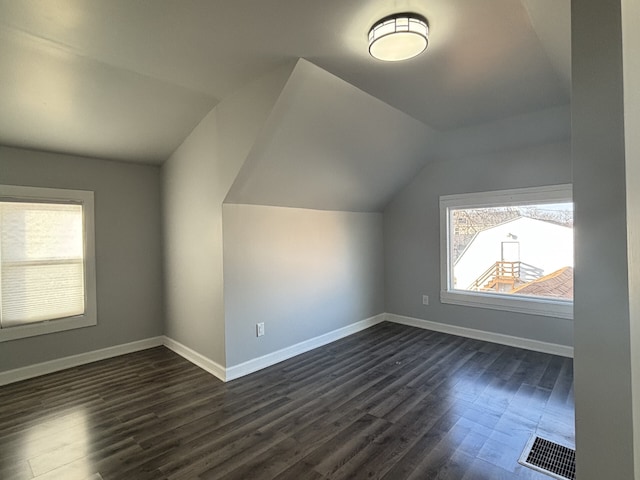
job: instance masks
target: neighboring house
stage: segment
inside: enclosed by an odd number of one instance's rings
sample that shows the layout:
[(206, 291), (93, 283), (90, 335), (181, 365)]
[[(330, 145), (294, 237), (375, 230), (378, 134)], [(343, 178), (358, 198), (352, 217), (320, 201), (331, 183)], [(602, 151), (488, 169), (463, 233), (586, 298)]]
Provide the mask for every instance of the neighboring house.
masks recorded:
[(573, 288), (574, 276), (572, 267), (564, 267), (558, 270), (538, 279), (515, 288), (509, 293), (521, 295), (528, 295), (542, 297), (550, 297), (562, 299), (573, 300)]
[(487, 229), (478, 233), (463, 252), (454, 265), (454, 286), (459, 289), (467, 289), (489, 269), (498, 262), (521, 262), (531, 269), (536, 269), (540, 273), (533, 278), (526, 278), (527, 281), (549, 274), (561, 268), (573, 265), (573, 229), (545, 221), (525, 217), (521, 217)]

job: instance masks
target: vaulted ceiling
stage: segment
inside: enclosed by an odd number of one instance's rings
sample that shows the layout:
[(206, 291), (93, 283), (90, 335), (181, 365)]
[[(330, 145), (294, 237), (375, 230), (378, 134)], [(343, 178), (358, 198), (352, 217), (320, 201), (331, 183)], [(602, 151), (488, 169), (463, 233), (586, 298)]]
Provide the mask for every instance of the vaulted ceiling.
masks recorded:
[[(570, 86), (569, 0), (360, 0), (282, 0), (276, 3), (259, 0), (0, 0), (0, 144), (138, 162), (163, 163), (211, 108), (237, 88), (266, 72), (302, 57), (432, 129), (448, 134), (504, 119), (567, 106)], [(423, 55), (403, 63), (383, 63), (368, 56), (366, 32), (376, 19), (401, 10), (422, 13), (430, 22), (430, 46)], [(316, 92), (321, 105), (323, 92)]]
[(349, 211), (381, 211), (391, 199), (425, 164), (425, 153), (437, 146), (439, 134), (420, 122), (307, 61), (300, 58), (289, 77), (224, 202)]

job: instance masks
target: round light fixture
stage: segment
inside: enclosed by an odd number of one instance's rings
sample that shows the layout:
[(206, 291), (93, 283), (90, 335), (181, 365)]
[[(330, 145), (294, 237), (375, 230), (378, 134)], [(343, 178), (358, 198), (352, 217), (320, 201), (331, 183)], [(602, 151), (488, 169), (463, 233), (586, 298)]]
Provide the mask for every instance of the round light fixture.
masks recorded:
[(372, 26), (369, 32), (369, 52), (374, 58), (385, 61), (399, 61), (412, 58), (423, 52), (428, 46), (428, 23), (425, 17), (414, 13), (399, 13), (382, 18)]

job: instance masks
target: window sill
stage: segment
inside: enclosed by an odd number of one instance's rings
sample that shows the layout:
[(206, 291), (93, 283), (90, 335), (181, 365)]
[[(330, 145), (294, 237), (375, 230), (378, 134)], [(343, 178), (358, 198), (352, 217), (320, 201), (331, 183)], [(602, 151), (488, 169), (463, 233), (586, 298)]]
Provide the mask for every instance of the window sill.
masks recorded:
[(0, 342), (8, 341), (35, 336), (47, 334), (91, 326), (95, 326), (97, 323), (95, 315), (82, 315), (78, 316), (52, 320), (0, 329)]
[(441, 291), (440, 298), (441, 302), (445, 304), (449, 304), (491, 309), (535, 315), (546, 316), (567, 319), (573, 319), (573, 302), (560, 300), (527, 298), (522, 296), (518, 297), (504, 295), (457, 291)]

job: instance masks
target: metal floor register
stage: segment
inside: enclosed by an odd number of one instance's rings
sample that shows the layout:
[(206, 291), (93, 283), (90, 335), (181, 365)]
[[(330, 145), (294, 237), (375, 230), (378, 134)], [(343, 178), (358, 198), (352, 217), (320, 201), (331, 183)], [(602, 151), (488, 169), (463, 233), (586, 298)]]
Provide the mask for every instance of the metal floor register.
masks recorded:
[(523, 465), (560, 480), (575, 480), (575, 450), (570, 448), (534, 435), (533, 435), (527, 444), (520, 458), (519, 463)]

